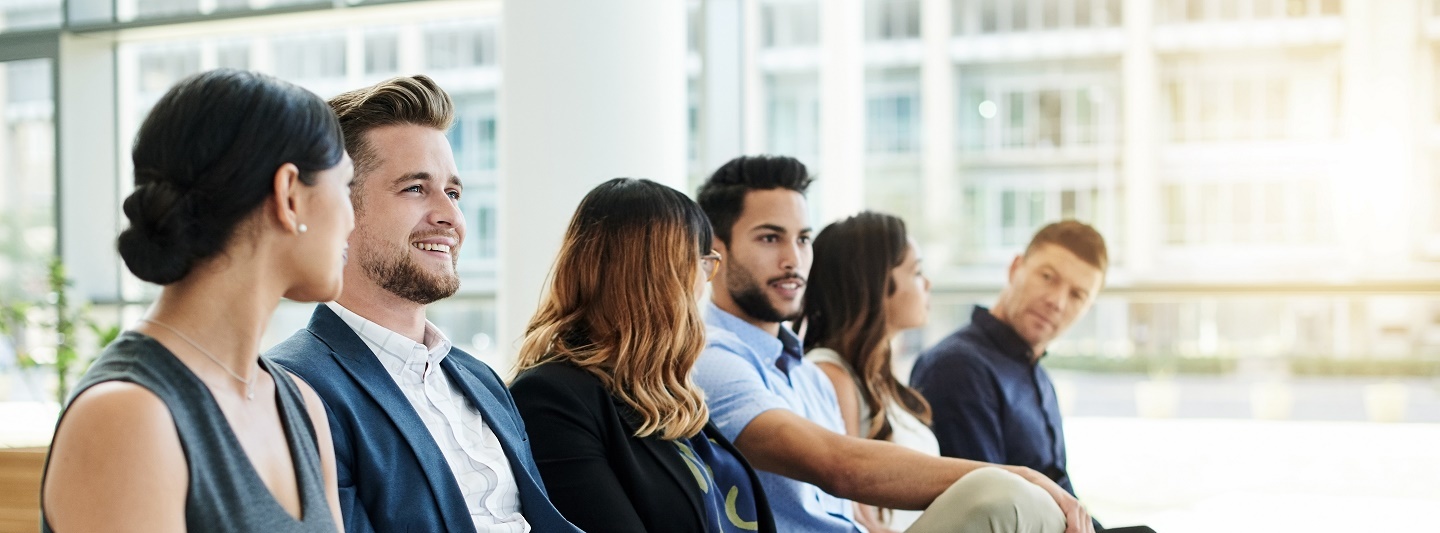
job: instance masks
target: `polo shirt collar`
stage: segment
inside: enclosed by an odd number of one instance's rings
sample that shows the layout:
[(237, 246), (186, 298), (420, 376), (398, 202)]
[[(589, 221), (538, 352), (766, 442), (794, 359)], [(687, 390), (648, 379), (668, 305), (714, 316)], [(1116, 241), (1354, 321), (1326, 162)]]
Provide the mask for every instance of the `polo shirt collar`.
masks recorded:
[(778, 335), (772, 335), (760, 328), (718, 307), (713, 301), (706, 301), (705, 320), (707, 324), (734, 333), (741, 341), (755, 349), (758, 353), (773, 358), (775, 367), (788, 375), (790, 369), (799, 364), (803, 357), (803, 347), (801, 341), (785, 324), (781, 323)]
[[(1002, 353), (1011, 358), (1028, 365), (1038, 364), (1038, 358), (1033, 358), (1033, 351), (1029, 344), (1015, 330), (1012, 326), (1003, 322), (993, 315), (988, 308), (977, 305), (972, 312), (971, 320)], [(1040, 358), (1045, 357), (1043, 352)]]

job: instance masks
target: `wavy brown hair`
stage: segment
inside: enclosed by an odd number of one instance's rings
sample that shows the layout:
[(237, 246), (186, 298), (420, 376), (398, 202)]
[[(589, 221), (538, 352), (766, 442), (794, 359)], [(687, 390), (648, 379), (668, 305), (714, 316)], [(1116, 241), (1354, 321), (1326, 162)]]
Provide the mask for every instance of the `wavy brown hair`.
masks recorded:
[(898, 381), (892, 370), (891, 338), (886, 329), (885, 298), (897, 290), (891, 271), (902, 263), (909, 246), (904, 221), (894, 216), (872, 212), (864, 212), (825, 227), (813, 241), (814, 258), (808, 281), (803, 313), (806, 326), (804, 345), (806, 350), (821, 347), (835, 350), (855, 371), (862, 400), (871, 407), (869, 438), (888, 441), (894, 431), (885, 412), (891, 400), (926, 424), (931, 424), (931, 408), (919, 393)]
[(643, 420), (636, 437), (658, 435), (666, 441), (698, 435), (709, 419), (703, 391), (691, 380), (691, 371), (705, 345), (705, 327), (697, 305), (696, 283), (701, 255), (710, 253), (713, 232), (703, 211), (681, 192), (649, 180), (616, 178), (595, 187), (581, 202), (570, 223), (550, 276), (550, 287), (528, 325), (517, 363), (517, 373), (545, 364), (560, 362), (572, 364), (598, 377), (609, 392), (635, 410)]

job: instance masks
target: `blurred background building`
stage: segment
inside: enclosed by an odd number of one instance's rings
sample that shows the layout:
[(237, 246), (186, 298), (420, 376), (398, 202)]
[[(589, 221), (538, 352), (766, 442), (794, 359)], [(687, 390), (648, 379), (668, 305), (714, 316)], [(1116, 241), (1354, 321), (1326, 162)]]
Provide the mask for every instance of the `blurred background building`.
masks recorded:
[[(1112, 265), (1101, 299), (1047, 356), (1067, 411), (1082, 425), (1071, 436), (1078, 458), (1120, 428), (1086, 424), (1087, 417), (1440, 423), (1440, 33), (1440, 0), (688, 0), (673, 24), (686, 26), (688, 110), (688, 176), (646, 176), (693, 188), (716, 166), (738, 153), (777, 153), (800, 157), (819, 178), (810, 196), (815, 228), (864, 208), (900, 214), (920, 241), (935, 286), (930, 325), (906, 337), (901, 373), (913, 353), (965, 323), (975, 303), (989, 305), (1003, 283), (1006, 264), (1044, 222), (1073, 217), (1095, 224), (1109, 240)], [(462, 293), (433, 307), (429, 316), (457, 342), (505, 372), (525, 316), (505, 316), (502, 232), (523, 241), (527, 229), (501, 227), (507, 171), (502, 159), (505, 4), (492, 1), (117, 0), (0, 0), (0, 301), (45, 301), (45, 263), (57, 254), (68, 263), (76, 290), (105, 322), (133, 323), (158, 290), (131, 278), (113, 252), (113, 238), (125, 221), (117, 207), (131, 186), (127, 147), (150, 105), (180, 77), (215, 67), (254, 68), (300, 84), (325, 97), (399, 74), (430, 74), (454, 96), (460, 118), (449, 134), (466, 187), (463, 202), (470, 233), (461, 255)], [(286, 303), (277, 314), (266, 342), (277, 342), (305, 323), (311, 306)], [(12, 398), (39, 397), (28, 380), (8, 380)], [(12, 349), (0, 346), (0, 373), (18, 377)], [(43, 361), (48, 340), (31, 334), (27, 350)], [(1440, 501), (1432, 486), (1421, 501)]]

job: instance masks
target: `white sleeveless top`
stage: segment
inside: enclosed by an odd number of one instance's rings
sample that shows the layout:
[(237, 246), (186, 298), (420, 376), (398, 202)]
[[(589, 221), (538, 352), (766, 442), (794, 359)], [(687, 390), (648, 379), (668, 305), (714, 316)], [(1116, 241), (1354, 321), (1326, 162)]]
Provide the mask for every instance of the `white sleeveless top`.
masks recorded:
[[(892, 427), (891, 442), (922, 453), (938, 457), (940, 453), (938, 442), (932, 430), (912, 414), (902, 408), (892, 400), (887, 407), (887, 416)], [(861, 387), (855, 371), (836, 351), (826, 348), (816, 348), (806, 354), (806, 358), (816, 363), (828, 363), (833, 364), (844, 370), (854, 383), (857, 389)], [(923, 511), (893, 510), (886, 525), (898, 530), (905, 530), (918, 519)], [(869, 434), (872, 409), (861, 396), (859, 408), (859, 431), (862, 436)]]

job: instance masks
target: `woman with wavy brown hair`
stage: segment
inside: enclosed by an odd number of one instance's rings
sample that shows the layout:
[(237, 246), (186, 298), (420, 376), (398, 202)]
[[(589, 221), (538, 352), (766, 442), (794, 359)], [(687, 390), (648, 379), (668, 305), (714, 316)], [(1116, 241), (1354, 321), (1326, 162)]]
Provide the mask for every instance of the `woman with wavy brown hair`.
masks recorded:
[(696, 302), (722, 259), (712, 249), (712, 229), (703, 211), (681, 192), (649, 180), (617, 178), (597, 186), (581, 202), (570, 223), (552, 272), (549, 290), (527, 328), (511, 390), (530, 437), (530, 445), (552, 502), (570, 522), (588, 532), (688, 531), (718, 533), (775, 529), (755, 471), (710, 421), (702, 390), (691, 381), (691, 370), (705, 345), (705, 328)]
[[(930, 283), (921, 269), (918, 245), (908, 237), (903, 220), (883, 213), (865, 212), (827, 226), (813, 241), (814, 256), (804, 308), (805, 333), (804, 346), (808, 358), (817, 363), (833, 383), (849, 435), (893, 442), (938, 457), (939, 445), (930, 427), (930, 407), (921, 395), (898, 380), (892, 370), (892, 341), (900, 332), (926, 324)], [(921, 515), (914, 511), (883, 511), (861, 505), (858, 518), (872, 531), (905, 530)]]

